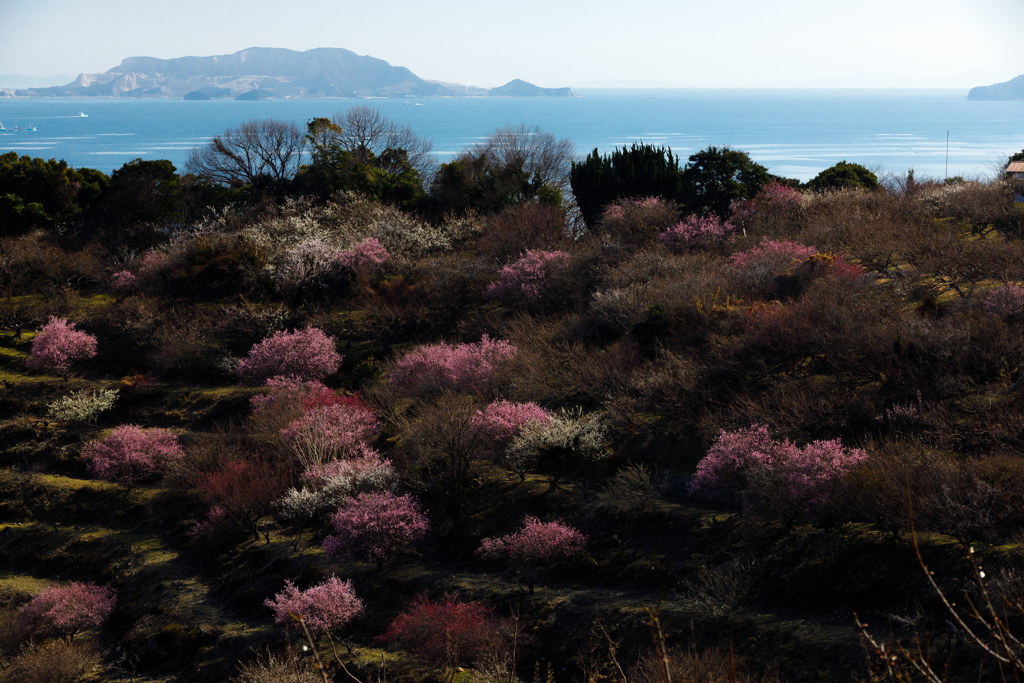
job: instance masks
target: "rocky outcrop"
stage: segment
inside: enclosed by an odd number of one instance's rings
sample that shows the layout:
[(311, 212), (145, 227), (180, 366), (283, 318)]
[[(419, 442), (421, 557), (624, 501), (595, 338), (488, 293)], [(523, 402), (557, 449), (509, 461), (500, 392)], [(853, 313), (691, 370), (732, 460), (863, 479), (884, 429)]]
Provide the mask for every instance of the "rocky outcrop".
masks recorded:
[(1024, 74), (1006, 82), (985, 86), (979, 86), (971, 89), (968, 94), (967, 100), (1015, 100), (1024, 99)]

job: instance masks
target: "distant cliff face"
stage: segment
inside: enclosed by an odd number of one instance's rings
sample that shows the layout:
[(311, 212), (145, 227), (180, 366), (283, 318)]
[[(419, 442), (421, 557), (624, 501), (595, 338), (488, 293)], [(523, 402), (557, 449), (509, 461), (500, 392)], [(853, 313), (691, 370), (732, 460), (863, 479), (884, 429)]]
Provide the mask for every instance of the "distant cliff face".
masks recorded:
[(1024, 75), (1013, 78), (1007, 82), (984, 86), (975, 87), (970, 90), (967, 97), (968, 100), (1011, 100), (1024, 99)]
[(165, 59), (134, 57), (124, 59), (120, 65), (104, 73), (79, 75), (72, 83), (62, 86), (16, 90), (16, 96), (82, 97), (87, 96), (208, 99), (217, 98), (264, 99), (270, 97), (378, 97), (495, 95), (529, 97), (574, 96), (569, 88), (553, 89), (539, 88), (518, 79), (493, 90), (423, 80), (406, 68), (393, 66), (380, 59), (358, 55), (342, 48), (318, 48), (301, 52), (278, 48), (251, 48), (229, 55)]

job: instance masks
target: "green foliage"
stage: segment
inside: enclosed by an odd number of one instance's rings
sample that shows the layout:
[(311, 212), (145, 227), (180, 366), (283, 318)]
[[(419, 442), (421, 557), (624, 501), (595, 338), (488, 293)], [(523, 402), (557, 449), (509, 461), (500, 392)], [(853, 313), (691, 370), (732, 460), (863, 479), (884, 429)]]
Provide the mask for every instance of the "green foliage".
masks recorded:
[(524, 167), (524, 160), (517, 159), (501, 165), (493, 164), (485, 153), (465, 155), (441, 166), (431, 186), (431, 197), (446, 210), (460, 212), (474, 210), (484, 213), (497, 213), (521, 203), (535, 201), (539, 203), (556, 206), (561, 205), (562, 195), (559, 189), (543, 182), (538, 174), (531, 175)]
[(1022, 151), (1014, 154), (1009, 157), (1008, 162), (1013, 162), (1024, 161), (1024, 149)]
[(19, 156), (15, 151), (0, 155), (0, 236), (22, 234), (34, 228), (48, 229), (75, 220), (98, 201), (110, 181), (106, 175), (94, 169), (74, 169), (64, 161), (48, 160)]
[(408, 152), (401, 148), (386, 148), (379, 155), (364, 147), (357, 153), (344, 149), (335, 136), (340, 127), (325, 118), (315, 118), (307, 123), (306, 139), (310, 147), (311, 162), (299, 169), (292, 186), (301, 194), (310, 194), (326, 199), (338, 191), (353, 191), (381, 202), (397, 204), (405, 208), (412, 208), (424, 195), (420, 173), (410, 164)]
[(736, 200), (753, 198), (770, 179), (766, 168), (752, 160), (747, 153), (726, 146), (719, 148), (711, 146), (690, 156), (682, 175), (682, 193), (679, 199), (688, 211), (704, 215), (714, 214), (724, 219), (728, 217), (731, 203)]
[(878, 189), (880, 185), (876, 175), (862, 165), (848, 162), (844, 160), (829, 168), (822, 171), (808, 183), (811, 188), (818, 191), (837, 188), (858, 187), (870, 190)]
[(630, 148), (618, 148), (610, 154), (600, 155), (596, 149), (582, 162), (572, 164), (570, 180), (572, 189), (587, 225), (592, 228), (597, 225), (603, 208), (618, 198), (657, 196), (669, 199), (674, 198), (680, 193), (682, 180), (678, 159), (669, 148), (634, 143)]
[(180, 217), (182, 199), (176, 167), (169, 160), (158, 160), (148, 161), (138, 158), (126, 163), (112, 173), (103, 204), (106, 220), (124, 224), (172, 221)]

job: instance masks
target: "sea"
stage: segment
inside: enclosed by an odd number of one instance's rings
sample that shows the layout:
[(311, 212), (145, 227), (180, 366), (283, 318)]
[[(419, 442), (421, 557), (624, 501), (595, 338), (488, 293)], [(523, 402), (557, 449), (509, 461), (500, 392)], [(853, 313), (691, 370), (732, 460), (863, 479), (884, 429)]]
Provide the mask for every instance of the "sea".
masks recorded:
[(965, 90), (767, 89), (581, 89), (577, 98), (293, 99), (255, 101), (69, 98), (0, 98), (0, 152), (66, 160), (70, 165), (111, 171), (134, 159), (168, 159), (182, 172), (190, 149), (251, 118), (291, 119), (301, 126), (314, 117), (329, 117), (352, 106), (370, 106), (433, 141), (434, 152), (442, 162), (484, 139), (498, 127), (523, 123), (572, 141), (581, 157), (595, 149), (603, 153), (638, 142), (670, 147), (682, 159), (711, 145), (741, 149), (776, 175), (805, 180), (840, 161), (856, 162), (880, 173), (902, 175), (912, 168), (917, 179), (962, 176), (969, 179), (990, 177), (1006, 157), (1024, 149), (1024, 101), (967, 101)]

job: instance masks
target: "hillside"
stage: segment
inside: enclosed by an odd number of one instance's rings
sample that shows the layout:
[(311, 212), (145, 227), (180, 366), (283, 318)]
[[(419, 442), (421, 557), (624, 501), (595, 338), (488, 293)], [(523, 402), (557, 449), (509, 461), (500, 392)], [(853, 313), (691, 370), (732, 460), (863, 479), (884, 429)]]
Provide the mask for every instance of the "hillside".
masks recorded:
[(969, 91), (967, 100), (1011, 100), (1024, 99), (1024, 75), (1013, 78), (1006, 82), (985, 86), (974, 87)]
[[(998, 665), (964, 634), (926, 576), (958, 603), (997, 604), (1001, 628), (1024, 633), (1024, 207), (1014, 204), (1011, 181), (947, 183), (891, 176), (875, 189), (794, 187), (767, 179), (718, 218), (660, 196), (606, 200), (586, 226), (522, 172), (524, 157), (474, 155), (477, 186), (455, 166), (401, 208), (343, 189), (316, 197), (268, 182), (229, 188), (177, 173), (167, 162), (132, 162), (110, 176), (10, 153), (0, 160), (0, 370), (0, 681), (60, 680), (165, 683), (321, 681), (312, 653), (327, 659), (331, 683), (659, 682), (666, 659), (676, 683), (884, 681), (888, 672), (854, 624), (855, 613), (887, 647), (925, 642), (948, 683), (998, 679)], [(72, 583), (89, 583), (109, 598), (77, 622), (46, 620), (43, 597)], [(532, 130), (517, 141), (526, 156), (549, 160), (556, 141)], [(341, 155), (319, 161), (363, 184), (373, 174)], [(504, 177), (518, 189), (496, 204), (486, 192)], [(307, 640), (285, 606), (314, 629)], [(911, 673), (902, 651), (892, 676)], [(456, 202), (460, 187), (476, 205)]]

